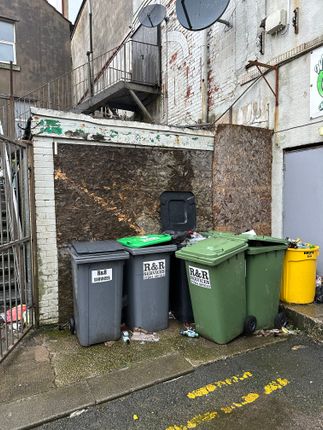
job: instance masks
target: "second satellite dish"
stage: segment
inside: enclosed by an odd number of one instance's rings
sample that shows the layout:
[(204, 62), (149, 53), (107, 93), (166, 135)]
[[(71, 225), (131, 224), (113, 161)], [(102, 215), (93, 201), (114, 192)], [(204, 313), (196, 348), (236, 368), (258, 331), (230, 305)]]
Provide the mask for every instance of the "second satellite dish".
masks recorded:
[(228, 7), (230, 0), (176, 0), (176, 9), (177, 17), (181, 25), (185, 28), (192, 31), (197, 31), (205, 29), (217, 22), (221, 22), (227, 25), (230, 24), (220, 19)]
[(157, 26), (162, 23), (166, 16), (166, 9), (163, 5), (157, 4), (153, 4), (145, 7), (140, 11), (138, 15), (138, 19), (141, 24), (146, 27), (152, 28)]

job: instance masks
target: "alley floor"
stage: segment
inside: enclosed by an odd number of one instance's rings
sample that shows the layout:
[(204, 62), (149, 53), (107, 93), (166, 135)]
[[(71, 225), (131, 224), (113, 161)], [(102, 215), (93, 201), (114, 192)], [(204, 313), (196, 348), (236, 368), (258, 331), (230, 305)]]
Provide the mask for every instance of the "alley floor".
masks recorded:
[(0, 398), (0, 430), (21, 429), (66, 416), (77, 410), (105, 402), (168, 380), (192, 373), (201, 366), (275, 344), (285, 343), (289, 336), (276, 336), (272, 334), (246, 337), (242, 336), (226, 345), (218, 345), (203, 338), (189, 338), (181, 336), (179, 332), (183, 325), (172, 319), (168, 329), (158, 333), (160, 340), (154, 343), (133, 341), (128, 345), (121, 340), (84, 348), (80, 346), (76, 337), (71, 335), (69, 330), (43, 329), (29, 333), (11, 354), (0, 364), (0, 379), (1, 383)]
[(284, 342), (276, 343), (263, 348), (200, 367), (193, 373), (174, 380), (162, 383), (107, 403), (79, 411), (80, 415), (66, 418), (37, 427), (42, 430), (97, 429), (122, 430), (152, 429), (157, 430), (184, 430), (192, 428), (207, 430), (213, 429), (234, 430), (283, 429), (318, 430), (323, 428), (323, 352), (322, 345), (314, 342), (304, 336), (291, 336)]

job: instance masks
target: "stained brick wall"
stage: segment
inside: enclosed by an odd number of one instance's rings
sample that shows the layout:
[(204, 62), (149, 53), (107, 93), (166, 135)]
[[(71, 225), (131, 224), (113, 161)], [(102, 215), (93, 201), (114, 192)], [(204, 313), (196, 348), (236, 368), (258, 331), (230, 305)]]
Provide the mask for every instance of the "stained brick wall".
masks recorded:
[(166, 6), (169, 19), (167, 26), (167, 37), (165, 23), (162, 24), (162, 80), (163, 86), (162, 90), (161, 111), (161, 121), (171, 124), (191, 124), (201, 119), (201, 66), (202, 44), (203, 32), (191, 32), (186, 30), (179, 24), (176, 14), (175, 0), (164, 0), (162, 3)]
[(55, 168), (55, 190), (59, 277), (59, 316), (61, 321), (66, 321), (72, 312), (72, 290), (70, 262), (66, 247), (73, 240), (91, 240), (114, 239), (122, 236), (156, 232), (160, 231), (159, 214), (159, 196), (164, 191), (191, 191), (195, 194), (197, 202), (197, 222), (200, 229), (212, 228), (212, 152), (208, 151), (188, 150), (136, 149), (81, 145), (58, 144), (58, 155), (54, 156)]

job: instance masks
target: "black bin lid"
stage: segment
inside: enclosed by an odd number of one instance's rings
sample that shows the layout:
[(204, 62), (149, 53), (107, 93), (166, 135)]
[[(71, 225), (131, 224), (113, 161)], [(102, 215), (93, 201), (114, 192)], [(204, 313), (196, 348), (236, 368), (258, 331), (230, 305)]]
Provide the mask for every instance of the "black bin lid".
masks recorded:
[(79, 255), (86, 254), (100, 254), (104, 253), (113, 252), (124, 251), (124, 247), (116, 241), (110, 240), (104, 241), (72, 241), (72, 245), (75, 250)]
[(160, 218), (162, 231), (184, 232), (190, 230), (195, 230), (196, 226), (196, 210), (195, 197), (192, 192), (171, 192), (167, 191), (162, 193), (160, 197)]

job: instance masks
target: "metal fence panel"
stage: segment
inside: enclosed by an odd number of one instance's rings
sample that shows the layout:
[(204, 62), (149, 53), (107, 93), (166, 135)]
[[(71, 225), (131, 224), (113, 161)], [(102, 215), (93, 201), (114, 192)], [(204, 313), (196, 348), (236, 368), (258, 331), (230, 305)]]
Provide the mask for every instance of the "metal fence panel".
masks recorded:
[(28, 155), (28, 147), (23, 144), (12, 142), (0, 137), (0, 263), (0, 361), (6, 356), (32, 326), (34, 322), (33, 301), (32, 253), (30, 210), (29, 176)]

